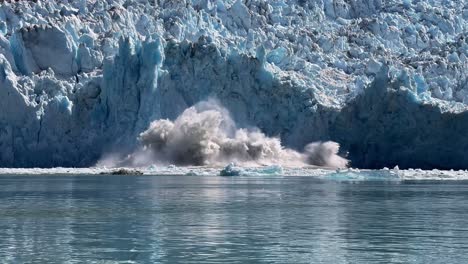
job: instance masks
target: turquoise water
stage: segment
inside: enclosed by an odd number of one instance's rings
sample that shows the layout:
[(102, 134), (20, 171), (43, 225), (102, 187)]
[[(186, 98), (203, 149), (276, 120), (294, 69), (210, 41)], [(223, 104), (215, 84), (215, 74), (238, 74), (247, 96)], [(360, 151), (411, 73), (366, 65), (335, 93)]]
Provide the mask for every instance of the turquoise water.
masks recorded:
[(0, 263), (445, 263), (468, 263), (468, 182), (442, 181), (387, 182), (381, 181), (367, 181), (351, 182), (320, 180), (309, 177), (265, 177), (129, 176), (1, 176), (0, 181)]

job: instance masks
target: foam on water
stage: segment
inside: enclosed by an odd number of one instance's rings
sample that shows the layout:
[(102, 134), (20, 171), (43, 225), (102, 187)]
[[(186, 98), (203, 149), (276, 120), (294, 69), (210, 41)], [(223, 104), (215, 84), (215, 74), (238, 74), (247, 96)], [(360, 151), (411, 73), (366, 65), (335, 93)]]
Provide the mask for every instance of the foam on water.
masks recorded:
[[(251, 177), (277, 177), (302, 176), (315, 177), (319, 179), (335, 181), (394, 181), (417, 180), (468, 180), (468, 171), (464, 170), (454, 171), (432, 170), (422, 170), (418, 169), (400, 170), (396, 169), (368, 170), (351, 169), (339, 170), (324, 169), (313, 167), (296, 167), (296, 168), (276, 166), (250, 167), (242, 167), (234, 165), (230, 165), (230, 170), (236, 172), (228, 176)], [(193, 166), (180, 167), (172, 165), (168, 166), (161, 166), (153, 165), (151, 166), (138, 168), (137, 170), (148, 176), (180, 176), (184, 175), (197, 176), (217, 176), (222, 175), (220, 171), (226, 171), (227, 168), (219, 167)], [(106, 175), (111, 175), (117, 168), (103, 168), (61, 168), (41, 169), (37, 168), (29, 169), (18, 169), (0, 168), (0, 175), (95, 175), (99, 174)]]

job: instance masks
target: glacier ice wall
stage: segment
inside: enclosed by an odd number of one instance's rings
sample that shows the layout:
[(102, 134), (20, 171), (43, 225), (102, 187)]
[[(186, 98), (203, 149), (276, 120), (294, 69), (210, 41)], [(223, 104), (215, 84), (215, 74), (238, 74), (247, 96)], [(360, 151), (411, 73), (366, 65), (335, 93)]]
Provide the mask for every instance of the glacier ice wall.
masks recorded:
[(0, 11), (0, 167), (91, 166), (105, 153), (131, 151), (137, 144), (136, 138), (154, 120), (162, 118), (174, 119), (187, 108), (209, 97), (216, 97), (231, 113), (240, 127), (256, 126), (268, 135), (281, 137), (288, 147), (299, 149), (309, 142), (331, 140), (339, 142), (354, 166), (373, 168), (387, 166), (434, 168), (468, 168), (468, 119), (468, 13), (467, 3), (454, 0), (387, 0), (309, 0), (276, 0), (270, 1), (242, 0), (87, 0), (46, 0), (1, 3)]

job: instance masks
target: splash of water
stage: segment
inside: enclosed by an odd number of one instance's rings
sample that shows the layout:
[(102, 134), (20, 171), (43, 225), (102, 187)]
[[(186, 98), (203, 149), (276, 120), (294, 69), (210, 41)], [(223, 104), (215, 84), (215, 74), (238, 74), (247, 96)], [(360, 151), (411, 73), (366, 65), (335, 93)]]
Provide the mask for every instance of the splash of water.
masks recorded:
[(347, 166), (348, 161), (337, 154), (339, 150), (339, 144), (334, 142), (318, 142), (309, 144), (300, 152), (283, 147), (279, 138), (267, 136), (256, 128), (237, 128), (228, 111), (215, 100), (207, 100), (187, 109), (174, 121), (166, 120), (157, 120), (151, 123), (148, 129), (139, 135), (142, 148), (130, 155), (117, 165), (122, 166), (144, 166), (155, 163), (166, 164), (206, 166), (221, 166), (233, 162), (241, 166), (278, 165), (292, 167), (310, 165), (337, 168), (342, 168)]

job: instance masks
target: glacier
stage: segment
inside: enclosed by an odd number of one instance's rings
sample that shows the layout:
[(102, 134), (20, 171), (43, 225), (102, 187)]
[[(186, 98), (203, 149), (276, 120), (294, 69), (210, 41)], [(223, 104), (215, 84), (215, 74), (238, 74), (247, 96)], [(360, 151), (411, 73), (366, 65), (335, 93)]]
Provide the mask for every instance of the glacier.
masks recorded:
[(257, 127), (268, 136), (277, 137), (289, 148), (299, 150), (311, 141), (337, 141), (353, 167), (368, 168), (392, 167), (434, 169), (464, 169), (468, 167), (468, 2), (452, 0), (271, 0), (103, 0), (45, 0), (35, 1), (1, 2), (0, 8), (0, 167), (91, 167), (107, 153), (131, 153), (139, 144), (137, 138), (154, 120), (165, 119), (174, 120), (188, 108), (212, 96), (229, 110), (238, 127)]

